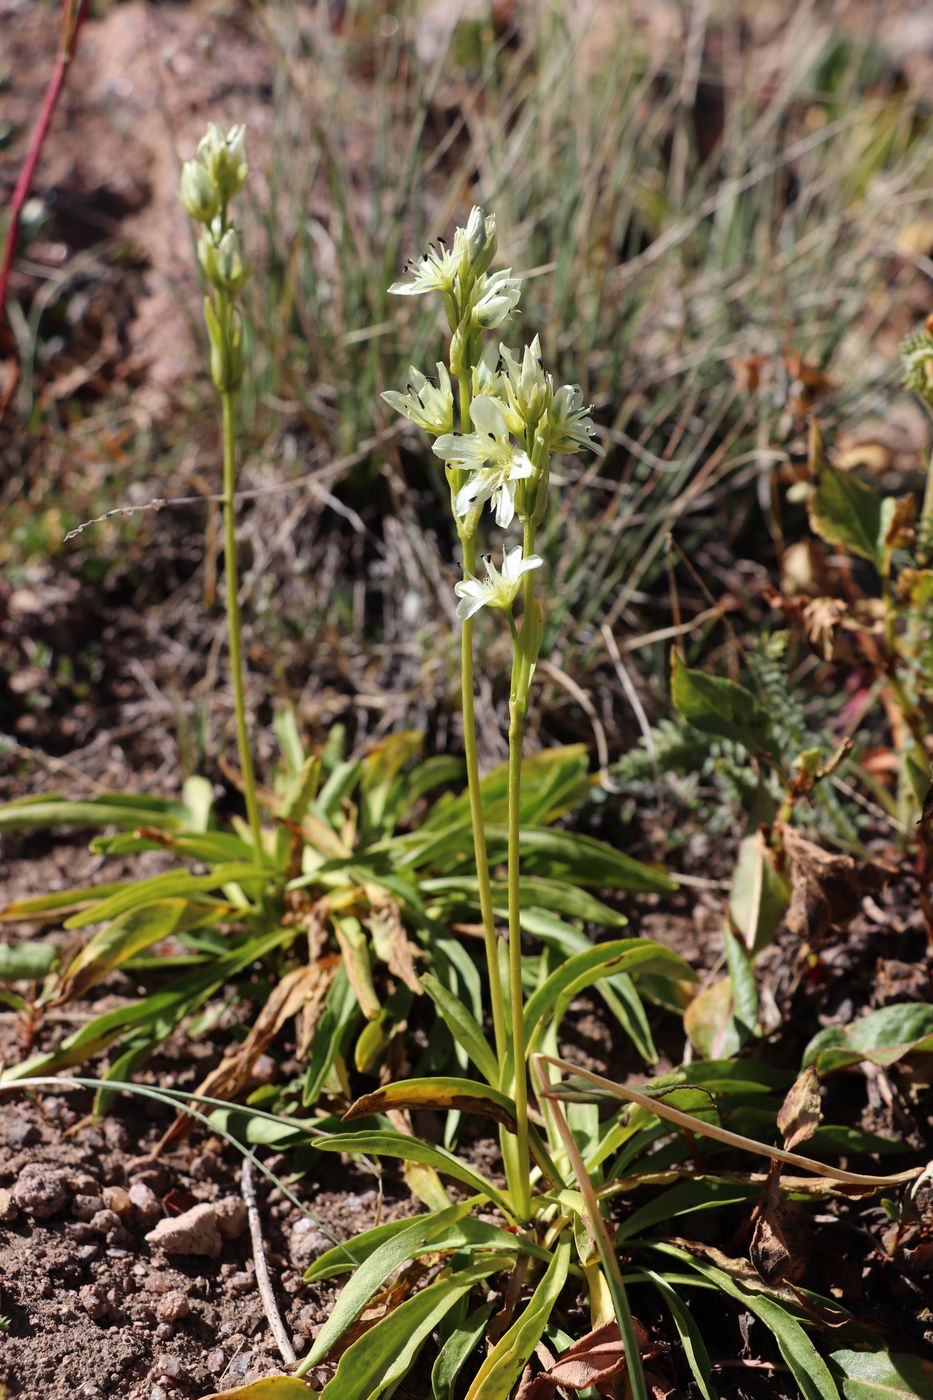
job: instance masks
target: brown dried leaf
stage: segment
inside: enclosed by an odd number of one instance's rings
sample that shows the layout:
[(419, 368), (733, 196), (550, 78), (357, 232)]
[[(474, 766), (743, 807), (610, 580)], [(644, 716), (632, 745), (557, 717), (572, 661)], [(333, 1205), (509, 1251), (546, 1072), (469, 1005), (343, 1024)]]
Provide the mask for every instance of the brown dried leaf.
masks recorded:
[[(615, 1392), (610, 1383), (625, 1371), (625, 1354), (617, 1322), (613, 1320), (595, 1329), (563, 1352), (547, 1370), (532, 1379), (524, 1377), (516, 1400), (550, 1400), (558, 1388), (578, 1392), (594, 1386), (603, 1394), (612, 1396)], [(653, 1343), (646, 1328), (634, 1318), (633, 1322), (642, 1358), (649, 1359), (658, 1355), (662, 1347)]]
[(775, 1176), (773, 1189), (769, 1189), (769, 1197), (757, 1217), (749, 1252), (750, 1259), (762, 1281), (770, 1286), (798, 1282), (803, 1278), (806, 1272), (810, 1249), (808, 1218), (802, 1206), (781, 1197)]
[(384, 961), (395, 976), (417, 995), (422, 995), (423, 991), (415, 969), (414, 958), (421, 954), (407, 936), (398, 904), (377, 886), (367, 885), (366, 890), (371, 906), (371, 914), (365, 922), (370, 931), (377, 956)]
[(825, 851), (808, 840), (795, 828), (782, 824), (779, 832), (790, 864), (791, 902), (785, 921), (787, 928), (814, 947), (824, 946), (833, 933), (843, 932), (859, 910), (863, 899), (884, 889), (895, 872), (877, 864), (857, 860), (851, 856)]
[(788, 1093), (777, 1116), (777, 1125), (784, 1138), (784, 1149), (792, 1152), (797, 1146), (810, 1138), (821, 1120), (820, 1080), (815, 1067), (811, 1064), (797, 1078)]

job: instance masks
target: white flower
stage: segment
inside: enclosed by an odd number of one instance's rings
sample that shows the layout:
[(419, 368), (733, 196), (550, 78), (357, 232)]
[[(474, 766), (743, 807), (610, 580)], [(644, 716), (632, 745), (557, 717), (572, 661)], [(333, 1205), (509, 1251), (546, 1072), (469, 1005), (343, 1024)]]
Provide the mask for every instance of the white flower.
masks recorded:
[(455, 593), (461, 601), (457, 604), (457, 616), (462, 622), (471, 617), (483, 606), (506, 610), (510, 609), (518, 593), (521, 577), (526, 573), (541, 566), (544, 561), (536, 554), (523, 558), (522, 545), (518, 545), (513, 548), (504, 550), (501, 573), (494, 565), (489, 555), (482, 556), (487, 578), (483, 582), (471, 576), (455, 585)]
[(471, 402), (471, 415), (476, 431), (469, 434), (448, 434), (438, 438), (434, 445), (433, 451), (447, 463), (472, 472), (471, 476), (458, 492), (454, 504), (455, 515), (463, 517), (476, 507), (489, 499), (493, 507), (497, 524), (506, 529), (511, 522), (515, 512), (516, 481), (532, 476), (533, 469), (529, 458), (510, 437), (504, 407), (498, 399), (480, 395)]
[(434, 385), (413, 366), (409, 369), (408, 393), (404, 395), (392, 390), (383, 392), (382, 397), (392, 407), (419, 427), (435, 436), (452, 433), (454, 417), (452, 389), (448, 371), (442, 363), (437, 363), (438, 384)]
[(236, 124), (225, 134), (219, 126), (210, 121), (205, 135), (197, 146), (197, 158), (204, 166), (217, 189), (222, 201), (229, 201), (242, 187), (247, 177), (248, 169), (245, 158), (245, 125)]
[(412, 296), (421, 295), (435, 291), (450, 292), (461, 270), (463, 259), (463, 246), (458, 247), (456, 237), (454, 248), (449, 250), (441, 239), (436, 246), (432, 244), (417, 260), (410, 263), (408, 268), (411, 280), (393, 282), (388, 289), (390, 294)]
[(530, 346), (526, 346), (520, 364), (511, 350), (500, 344), (501, 355), (506, 367), (502, 379), (502, 385), (508, 404), (507, 416), (511, 430), (516, 433), (522, 433), (526, 427), (534, 429), (549, 405), (553, 388), (550, 379), (541, 366), (541, 349), (539, 339), (536, 335)]
[(520, 298), (521, 285), (519, 280), (511, 277), (511, 269), (507, 268), (493, 274), (483, 274), (476, 283), (472, 303), (472, 316), (478, 326), (487, 330), (500, 326), (513, 312)]
[(576, 385), (563, 385), (553, 395), (548, 417), (550, 451), (554, 453), (575, 453), (585, 447), (598, 453), (602, 450), (594, 440), (596, 432), (588, 407), (584, 407), (581, 388)]
[(487, 342), (478, 361), (473, 367), (472, 374), (472, 396), (486, 396), (498, 399), (500, 395), (501, 378), (498, 352), (493, 342)]

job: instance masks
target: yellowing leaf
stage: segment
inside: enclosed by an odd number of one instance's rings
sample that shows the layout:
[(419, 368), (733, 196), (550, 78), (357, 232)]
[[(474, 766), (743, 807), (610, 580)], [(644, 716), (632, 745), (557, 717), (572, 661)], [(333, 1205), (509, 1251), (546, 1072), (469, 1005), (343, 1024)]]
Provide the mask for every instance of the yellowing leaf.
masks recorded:
[(281, 1375), (264, 1379), (233, 1390), (215, 1393), (201, 1397), (200, 1400), (312, 1400), (321, 1393), (298, 1378)]

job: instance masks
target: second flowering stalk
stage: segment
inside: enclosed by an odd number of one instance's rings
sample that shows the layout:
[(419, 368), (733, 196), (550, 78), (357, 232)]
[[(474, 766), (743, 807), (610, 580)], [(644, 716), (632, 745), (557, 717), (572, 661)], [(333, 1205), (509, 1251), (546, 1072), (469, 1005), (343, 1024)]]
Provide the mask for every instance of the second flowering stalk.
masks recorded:
[[(480, 903), (484, 931), (497, 1058), (502, 1069), (501, 1088), (511, 1091), (515, 1102), (516, 1134), (504, 1134), (502, 1146), (513, 1211), (522, 1222), (531, 1216), (528, 1097), (522, 981), (520, 850), (522, 755), (531, 687), (542, 636), (542, 618), (534, 584), (543, 560), (534, 552), (536, 530), (547, 512), (551, 455), (593, 446), (594, 429), (577, 386), (557, 386), (542, 367), (538, 337), (518, 355), (487, 338), (512, 316), (520, 298), (520, 283), (508, 269), (489, 273), (496, 250), (496, 221), (475, 207), (465, 228), (457, 229), (452, 246), (431, 247), (410, 269), (410, 278), (389, 288), (398, 295), (441, 294), (450, 330), (449, 367), (439, 364), (436, 385), (412, 367), (407, 394), (388, 392), (383, 396), (396, 409), (434, 437), (433, 450), (445, 463), (454, 519), (462, 550), (463, 578), (455, 586), (461, 630), (461, 674), (464, 736)], [(508, 868), (508, 996), (502, 984), (480, 786), (474, 706), (474, 618), (485, 607), (504, 615), (512, 635), (513, 661), (509, 705)], [(477, 577), (478, 534), (486, 505), (500, 530), (510, 530), (516, 517), (523, 533), (520, 545), (503, 540), (500, 566), (490, 553), (483, 555), (483, 578)], [(454, 432), (453, 382), (458, 388), (460, 432)], [(523, 603), (519, 620), (513, 613), (520, 594)]]

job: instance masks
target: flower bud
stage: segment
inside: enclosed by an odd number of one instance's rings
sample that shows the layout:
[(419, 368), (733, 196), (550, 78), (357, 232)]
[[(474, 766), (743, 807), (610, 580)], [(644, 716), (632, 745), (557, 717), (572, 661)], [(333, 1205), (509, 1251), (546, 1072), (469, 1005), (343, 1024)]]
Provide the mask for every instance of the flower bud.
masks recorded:
[(247, 177), (248, 169), (245, 159), (245, 125), (236, 123), (226, 134), (212, 121), (197, 148), (198, 160), (202, 163), (216, 188), (221, 204), (226, 205), (241, 189)]
[(197, 159), (185, 163), (182, 170), (179, 188), (179, 198), (190, 216), (199, 222), (206, 224), (210, 222), (219, 211), (219, 198), (217, 189), (204, 165)]

